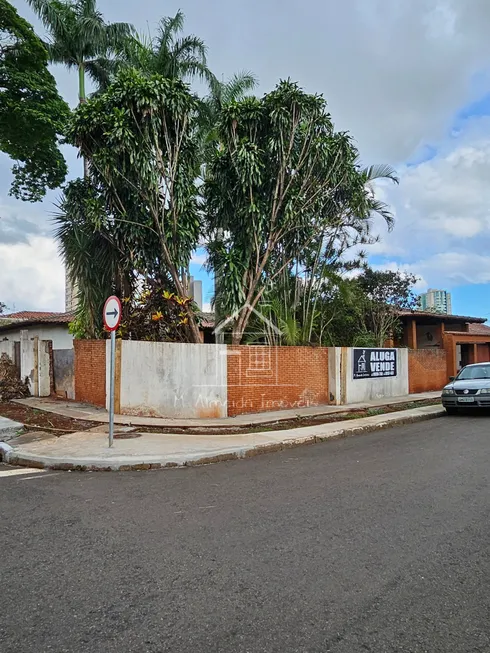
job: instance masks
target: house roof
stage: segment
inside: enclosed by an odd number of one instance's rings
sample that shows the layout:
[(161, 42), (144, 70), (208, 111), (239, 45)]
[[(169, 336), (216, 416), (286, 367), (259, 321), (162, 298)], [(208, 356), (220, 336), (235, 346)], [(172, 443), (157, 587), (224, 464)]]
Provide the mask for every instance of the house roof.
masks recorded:
[(468, 333), (474, 335), (490, 335), (490, 326), (489, 326), (482, 324), (469, 324), (468, 327)]
[(416, 311), (404, 310), (399, 312), (400, 318), (427, 318), (431, 321), (436, 322), (447, 322), (449, 323), (460, 322), (477, 324), (486, 322), (486, 318), (475, 317), (438, 313), (430, 311)]
[(215, 316), (214, 312), (202, 312), (200, 313), (201, 321), (201, 326), (204, 328), (213, 328), (215, 325)]
[(74, 320), (75, 314), (71, 312), (50, 312), (28, 311), (21, 311), (3, 316), (0, 320), (0, 330), (4, 330), (11, 329), (15, 327), (21, 327), (38, 324), (67, 324)]

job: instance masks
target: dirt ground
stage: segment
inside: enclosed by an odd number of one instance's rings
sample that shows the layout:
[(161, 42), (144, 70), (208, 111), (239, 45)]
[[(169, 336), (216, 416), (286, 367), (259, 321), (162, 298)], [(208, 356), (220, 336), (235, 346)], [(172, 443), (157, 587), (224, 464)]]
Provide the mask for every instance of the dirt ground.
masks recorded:
[(50, 431), (64, 433), (86, 430), (98, 424), (88, 421), (82, 420), (78, 420), (35, 409), (12, 402), (0, 402), (0, 415), (22, 423), (31, 428), (37, 427), (45, 431)]

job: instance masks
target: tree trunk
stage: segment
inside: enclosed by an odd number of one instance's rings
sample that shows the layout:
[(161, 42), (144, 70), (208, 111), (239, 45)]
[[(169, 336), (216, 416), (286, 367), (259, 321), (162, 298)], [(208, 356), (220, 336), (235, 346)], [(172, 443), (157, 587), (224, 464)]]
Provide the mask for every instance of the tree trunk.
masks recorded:
[[(79, 104), (86, 103), (85, 80), (85, 70), (83, 64), (79, 64), (78, 68), (79, 82)], [(84, 179), (88, 179), (89, 175), (89, 163), (86, 157), (83, 157)]]
[(201, 333), (197, 324), (195, 318), (194, 314), (188, 310), (188, 323), (189, 329), (193, 343), (202, 344)]
[(85, 84), (85, 72), (83, 63), (79, 64), (78, 68), (79, 80), (79, 103), (81, 104), (85, 102), (86, 101)]
[(233, 327), (232, 332), (232, 345), (240, 345), (243, 338), (243, 334), (248, 324), (251, 314), (251, 312), (248, 306), (244, 306), (238, 317), (238, 318)]

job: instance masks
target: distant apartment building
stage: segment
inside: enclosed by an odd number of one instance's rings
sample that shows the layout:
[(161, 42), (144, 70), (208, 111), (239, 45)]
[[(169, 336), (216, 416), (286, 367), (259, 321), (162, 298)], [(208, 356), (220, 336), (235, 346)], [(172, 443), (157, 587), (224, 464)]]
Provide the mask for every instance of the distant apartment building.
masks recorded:
[(443, 314), (452, 314), (451, 294), (445, 290), (433, 289), (428, 289), (427, 292), (420, 295), (420, 309), (423, 311), (431, 311)]

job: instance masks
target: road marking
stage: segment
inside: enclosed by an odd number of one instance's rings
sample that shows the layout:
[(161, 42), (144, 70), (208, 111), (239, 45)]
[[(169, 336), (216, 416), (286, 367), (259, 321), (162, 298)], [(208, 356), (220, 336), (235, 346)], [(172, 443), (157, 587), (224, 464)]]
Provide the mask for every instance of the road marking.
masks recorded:
[[(58, 472), (54, 473), (46, 473), (43, 477), (35, 476), (24, 478), (18, 479), (19, 481), (34, 480), (39, 480), (42, 478), (46, 478), (55, 476), (61, 474), (61, 472)], [(44, 471), (42, 470), (41, 470), (39, 471)]]
[(21, 475), (32, 474), (46, 473), (46, 470), (42, 469), (32, 468), (25, 468), (21, 469), (14, 469), (0, 470), (0, 477)]

